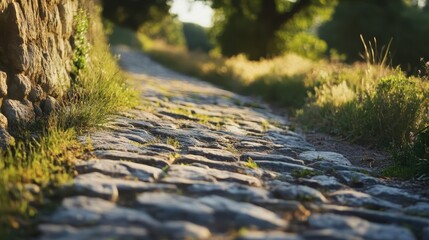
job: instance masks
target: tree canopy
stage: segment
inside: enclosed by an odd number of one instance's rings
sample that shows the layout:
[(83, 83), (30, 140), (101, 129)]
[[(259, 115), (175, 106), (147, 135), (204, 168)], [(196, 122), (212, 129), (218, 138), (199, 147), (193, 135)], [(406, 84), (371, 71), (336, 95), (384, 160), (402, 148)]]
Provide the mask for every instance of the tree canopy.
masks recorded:
[(330, 11), (337, 1), (333, 0), (299, 0), (295, 1), (275, 0), (255, 0), (251, 1), (243, 0), (213, 0), (212, 5), (216, 11), (215, 25), (217, 29), (214, 30), (223, 55), (230, 56), (242, 53), (255, 60), (278, 55), (284, 52), (288, 46), (288, 42), (294, 34), (307, 30), (316, 23), (322, 20), (328, 16)]
[(171, 0), (106, 0), (102, 0), (103, 8), (103, 17), (108, 19), (117, 24), (131, 28), (136, 30), (143, 24), (149, 22), (153, 22), (162, 21), (165, 17), (169, 15), (170, 4)]
[(363, 47), (359, 37), (360, 33), (365, 39), (370, 40), (376, 38), (380, 49), (382, 45), (387, 45), (392, 38), (391, 51), (394, 65), (401, 65), (404, 70), (412, 71), (420, 65), (420, 58), (429, 58), (429, 48), (427, 47), (429, 42), (429, 17), (428, 6), (422, 9), (409, 1), (399, 0), (341, 0), (335, 10), (332, 19), (320, 28), (320, 35), (328, 44), (329, 48), (337, 49), (341, 53), (346, 54), (348, 61), (355, 61), (360, 59), (359, 53), (363, 51)]

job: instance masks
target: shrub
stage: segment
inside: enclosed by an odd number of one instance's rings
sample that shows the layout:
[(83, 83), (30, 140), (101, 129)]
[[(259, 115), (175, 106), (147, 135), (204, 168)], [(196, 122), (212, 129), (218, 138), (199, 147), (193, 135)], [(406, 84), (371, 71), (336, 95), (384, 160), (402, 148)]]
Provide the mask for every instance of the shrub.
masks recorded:
[(367, 113), (368, 122), (372, 125), (367, 126), (368, 132), (368, 136), (372, 132), (380, 142), (383, 145), (387, 143), (391, 143), (395, 146), (402, 146), (410, 141), (410, 134), (418, 128), (418, 124), (422, 113), (423, 95), (422, 90), (413, 79), (402, 76), (393, 76), (382, 79), (375, 89), (375, 92), (365, 99), (363, 106), (363, 114)]
[(315, 94), (303, 110), (299, 112), (299, 118), (311, 126), (345, 136), (351, 139), (374, 144), (380, 146), (386, 147), (392, 145), (398, 147), (402, 146), (410, 141), (409, 136), (414, 131), (422, 124), (423, 97), (423, 92), (417, 81), (399, 74), (384, 78), (376, 85), (367, 89), (359, 89), (356, 94), (345, 82), (338, 84), (332, 84), (328, 83), (316, 88)]
[(291, 76), (286, 76), (266, 75), (252, 82), (246, 89), (246, 93), (256, 95), (261, 95), (265, 100), (286, 106), (293, 107), (297, 108), (302, 106), (305, 102), (307, 94), (308, 89), (305, 85), (304, 77), (303, 75)]
[(297, 33), (292, 36), (287, 42), (286, 49), (289, 52), (293, 52), (298, 54), (309, 59), (316, 60), (321, 59), (325, 54), (327, 50), (327, 46), (326, 42), (322, 40), (311, 34), (305, 33)]

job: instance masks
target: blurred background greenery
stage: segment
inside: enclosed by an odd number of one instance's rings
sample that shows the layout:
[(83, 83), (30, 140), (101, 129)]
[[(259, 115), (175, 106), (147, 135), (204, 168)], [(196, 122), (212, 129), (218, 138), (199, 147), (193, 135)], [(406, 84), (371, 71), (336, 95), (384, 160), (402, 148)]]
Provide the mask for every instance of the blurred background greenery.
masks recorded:
[[(215, 47), (225, 56), (229, 57), (239, 54), (244, 54), (251, 60), (277, 56), (287, 52), (293, 52), (313, 59), (317, 58), (328, 57), (333, 53), (337, 53), (350, 63), (362, 59), (359, 55), (363, 50), (359, 36), (362, 34), (365, 39), (371, 39), (376, 38), (380, 44), (386, 44), (392, 39), (391, 53), (393, 66), (400, 65), (403, 70), (410, 72), (418, 70), (421, 65), (420, 58), (429, 58), (429, 49), (426, 45), (429, 41), (429, 7), (424, 0), (303, 0), (296, 1), (280, 0), (199, 0), (177, 0), (173, 1), (145, 0), (130, 0), (118, 1), (104, 0), (104, 16), (114, 23), (140, 31), (152, 38), (161, 39), (172, 45), (185, 45), (191, 50), (199, 49), (206, 52)], [(178, 15), (198, 15), (191, 11), (187, 12), (181, 11), (173, 13), (171, 8), (181, 4), (192, 9), (196, 5), (204, 4), (213, 10), (212, 25), (207, 28), (196, 26), (206, 21), (210, 14), (203, 15), (198, 19), (193, 19), (194, 23), (181, 23), (178, 19)]]

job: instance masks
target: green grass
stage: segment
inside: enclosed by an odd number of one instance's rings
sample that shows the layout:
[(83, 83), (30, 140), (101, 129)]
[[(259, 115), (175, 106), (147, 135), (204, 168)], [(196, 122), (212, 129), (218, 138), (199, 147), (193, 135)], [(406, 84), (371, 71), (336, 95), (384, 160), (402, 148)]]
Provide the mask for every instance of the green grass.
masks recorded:
[(175, 148), (176, 149), (180, 148), (180, 146), (181, 146), (179, 141), (176, 138), (168, 137), (166, 141), (166, 145), (167, 144)]
[(245, 163), (245, 166), (252, 169), (258, 169), (259, 167), (255, 161), (251, 158), (249, 157)]
[(307, 178), (318, 175), (318, 173), (316, 171), (304, 169), (302, 170), (296, 170), (292, 172), (292, 176), (296, 178)]
[(394, 176), (402, 178), (409, 178), (411, 177), (425, 175), (425, 177), (429, 177), (429, 126), (420, 131), (413, 136), (414, 140), (394, 153), (394, 157), (395, 161), (393, 165), (384, 170), (384, 175)]
[[(97, 127), (106, 122), (111, 114), (135, 105), (137, 101), (136, 94), (128, 89), (115, 61), (110, 55), (107, 45), (104, 41), (101, 25), (94, 15), (90, 24), (93, 37), (92, 48), (88, 48), (86, 52), (76, 44), (75, 54), (75, 72), (71, 88), (59, 102), (59, 104), (49, 117), (27, 126), (22, 127), (16, 137), (16, 144), (8, 149), (0, 152), (0, 239), (27, 238), (32, 234), (32, 220), (46, 203), (45, 199), (51, 195), (58, 186), (70, 180), (74, 174), (73, 162), (77, 159), (86, 159), (92, 146), (84, 146), (77, 141), (77, 136)], [(34, 184), (40, 187), (41, 192), (35, 192), (28, 189), (29, 184)], [(83, 46), (87, 47), (86, 39), (81, 31), (79, 38)], [(82, 11), (76, 20), (82, 21)]]
[(353, 140), (381, 147), (400, 147), (405, 145), (410, 142), (409, 136), (427, 123), (424, 117), (425, 101), (425, 95), (423, 89), (429, 89), (420, 81), (416, 79), (406, 77), (400, 73), (389, 75), (380, 79), (377, 83), (370, 87), (354, 91), (344, 82), (337, 85), (332, 85), (326, 84), (316, 89), (316, 93), (306, 106), (298, 114), (298, 119), (317, 129), (344, 136)]

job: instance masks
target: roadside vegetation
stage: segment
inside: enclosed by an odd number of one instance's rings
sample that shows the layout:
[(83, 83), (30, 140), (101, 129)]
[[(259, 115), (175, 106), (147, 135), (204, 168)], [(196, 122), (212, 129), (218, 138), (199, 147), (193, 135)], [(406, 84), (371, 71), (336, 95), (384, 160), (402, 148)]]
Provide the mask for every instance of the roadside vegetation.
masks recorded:
[[(110, 52), (105, 40), (102, 25), (98, 20), (98, 16), (88, 16), (88, 13), (81, 10), (75, 17), (74, 49), (72, 82), (69, 90), (62, 98), (54, 110), (49, 116), (30, 125), (20, 127), (19, 131), (15, 131), (15, 144), (8, 149), (0, 152), (0, 239), (24, 238), (35, 233), (31, 226), (31, 219), (39, 213), (36, 209), (46, 209), (51, 204), (47, 197), (51, 197), (58, 186), (71, 180), (74, 174), (73, 163), (78, 159), (87, 159), (90, 155), (91, 146), (80, 144), (76, 137), (83, 135), (92, 129), (101, 126), (114, 113), (132, 106), (137, 102), (135, 93), (127, 88), (124, 78)], [(90, 41), (88, 29), (92, 36)]]

